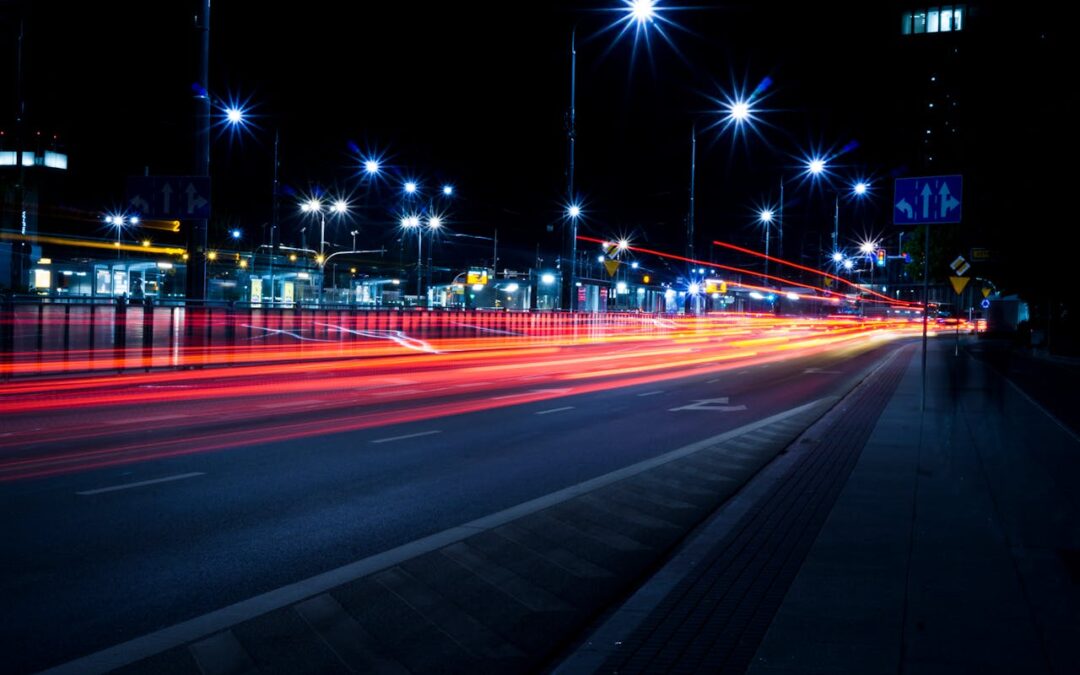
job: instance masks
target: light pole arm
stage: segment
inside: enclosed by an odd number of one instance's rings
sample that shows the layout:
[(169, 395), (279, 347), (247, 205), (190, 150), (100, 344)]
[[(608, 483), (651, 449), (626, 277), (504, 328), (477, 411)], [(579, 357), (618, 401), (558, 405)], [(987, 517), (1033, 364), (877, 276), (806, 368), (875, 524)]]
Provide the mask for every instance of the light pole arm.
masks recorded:
[(325, 257), (322, 264), (324, 266), (331, 259), (336, 256), (346, 254), (355, 254), (378, 253), (385, 254), (386, 250), (384, 247), (379, 249), (358, 250), (346, 251), (341, 251), (333, 253)]

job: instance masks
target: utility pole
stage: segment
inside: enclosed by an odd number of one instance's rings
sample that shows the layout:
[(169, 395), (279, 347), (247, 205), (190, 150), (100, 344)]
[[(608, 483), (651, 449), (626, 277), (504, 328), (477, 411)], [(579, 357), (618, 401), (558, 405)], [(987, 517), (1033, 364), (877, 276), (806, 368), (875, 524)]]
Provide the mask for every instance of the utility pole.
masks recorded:
[[(195, 164), (194, 171), (197, 176), (210, 176), (210, 142), (211, 104), (209, 92), (210, 0), (202, 0), (202, 11), (194, 18), (199, 44), (199, 55), (198, 79), (194, 97), (196, 122), (195, 141)], [(188, 259), (186, 285), (186, 296), (188, 300), (201, 301), (206, 299), (206, 252), (208, 236), (208, 219), (193, 219), (190, 223), (187, 241)]]
[[(576, 27), (572, 30), (570, 48), (571, 62), (570, 103), (566, 121), (568, 148), (567, 186), (567, 209), (576, 203), (574, 187), (576, 128)], [(568, 276), (564, 271), (563, 279), (565, 304), (566, 309), (573, 311), (577, 310), (576, 302), (577, 216), (563, 213), (564, 222), (569, 218), (569, 254), (567, 258), (570, 262), (570, 268)], [(564, 224), (564, 233), (566, 228)]]
[[(15, 208), (16, 228), (23, 237), (27, 234), (27, 219), (25, 209), (25, 186), (26, 174), (23, 162), (24, 126), (25, 104), (23, 98), (23, 74), (22, 61), (24, 34), (24, 18), (20, 15), (17, 40), (17, 71), (15, 95), (15, 125), (16, 165)], [(27, 276), (29, 252), (25, 238), (12, 242), (10, 261), (11, 287), (13, 292), (27, 292), (29, 284)]]

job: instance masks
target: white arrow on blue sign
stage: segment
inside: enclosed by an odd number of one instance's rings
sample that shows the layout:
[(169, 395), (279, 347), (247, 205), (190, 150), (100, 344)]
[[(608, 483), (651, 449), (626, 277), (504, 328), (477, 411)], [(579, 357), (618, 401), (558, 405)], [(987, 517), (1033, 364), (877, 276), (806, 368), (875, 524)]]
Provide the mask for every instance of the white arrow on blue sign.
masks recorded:
[(950, 175), (896, 179), (894, 197), (894, 225), (957, 223), (961, 222), (962, 206), (962, 175)]
[(151, 219), (207, 219), (210, 211), (210, 178), (198, 176), (142, 176), (128, 178), (127, 191), (128, 203), (133, 211), (144, 218)]

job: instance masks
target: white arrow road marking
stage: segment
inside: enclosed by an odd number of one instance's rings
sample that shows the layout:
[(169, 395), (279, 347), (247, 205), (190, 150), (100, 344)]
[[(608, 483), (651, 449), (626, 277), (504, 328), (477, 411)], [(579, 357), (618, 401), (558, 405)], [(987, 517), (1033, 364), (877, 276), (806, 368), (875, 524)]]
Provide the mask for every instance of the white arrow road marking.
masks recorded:
[(729, 402), (729, 397), (720, 397), (717, 398), (698, 400), (691, 404), (684, 406), (669, 409), (669, 411), (704, 410), (709, 410), (725, 412), (741, 411), (747, 409), (745, 405), (727, 405)]

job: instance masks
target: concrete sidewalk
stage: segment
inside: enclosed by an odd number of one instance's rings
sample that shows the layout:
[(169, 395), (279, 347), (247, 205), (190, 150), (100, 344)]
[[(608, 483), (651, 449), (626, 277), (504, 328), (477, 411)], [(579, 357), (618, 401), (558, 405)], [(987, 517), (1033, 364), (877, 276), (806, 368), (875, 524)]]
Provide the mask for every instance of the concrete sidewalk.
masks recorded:
[[(882, 389), (868, 382), (807, 433), (746, 489), (710, 521), (654, 577), (603, 624), (556, 672), (751, 672), (763, 675), (805, 673), (1080, 673), (1080, 473), (1080, 442), (1028, 397), (986, 365), (963, 353), (954, 357), (952, 340), (930, 341), (927, 410), (920, 413), (920, 360), (917, 353), (897, 374), (895, 386), (865, 435), (859, 432)], [(844, 469), (845, 452), (851, 452), (851, 468)], [(827, 516), (815, 517), (825, 503)]]

